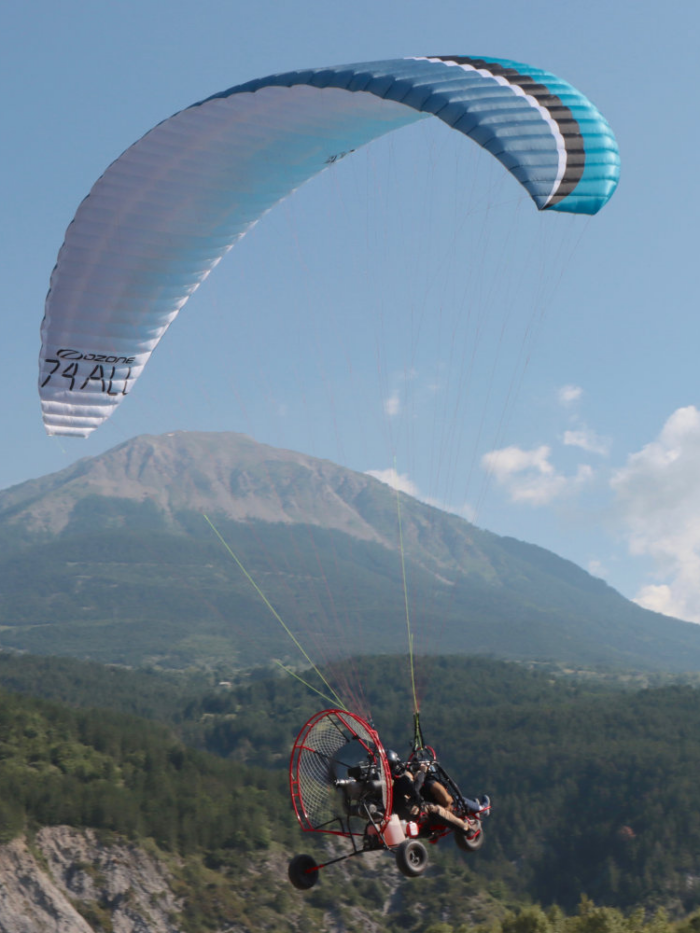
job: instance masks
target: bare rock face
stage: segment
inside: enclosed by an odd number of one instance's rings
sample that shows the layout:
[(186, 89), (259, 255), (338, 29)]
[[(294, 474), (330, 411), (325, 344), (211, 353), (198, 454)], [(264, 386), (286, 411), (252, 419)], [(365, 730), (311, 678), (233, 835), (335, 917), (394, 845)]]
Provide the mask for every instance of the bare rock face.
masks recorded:
[(103, 929), (106, 925), (116, 933), (180, 933), (177, 919), (181, 906), (171, 890), (169, 873), (163, 864), (139, 847), (125, 842), (103, 844), (92, 830), (80, 831), (67, 827), (46, 827), (39, 832), (31, 846), (22, 838), (0, 847), (0, 933), (93, 933), (96, 927)]
[(40, 868), (34, 856), (23, 841), (15, 840), (10, 844), (0, 847), (0, 930), (4, 933), (47, 933), (51, 931), (58, 933), (91, 933), (91, 928), (66, 897), (66, 892), (54, 883), (49, 875)]

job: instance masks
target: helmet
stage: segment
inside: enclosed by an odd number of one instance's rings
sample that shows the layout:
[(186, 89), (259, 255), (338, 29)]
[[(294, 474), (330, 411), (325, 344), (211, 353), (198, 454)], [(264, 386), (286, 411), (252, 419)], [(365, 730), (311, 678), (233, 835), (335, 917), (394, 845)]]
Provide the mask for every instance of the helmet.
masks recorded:
[(386, 755), (390, 770), (394, 777), (399, 777), (405, 772), (406, 766), (398, 754), (392, 750), (387, 750)]

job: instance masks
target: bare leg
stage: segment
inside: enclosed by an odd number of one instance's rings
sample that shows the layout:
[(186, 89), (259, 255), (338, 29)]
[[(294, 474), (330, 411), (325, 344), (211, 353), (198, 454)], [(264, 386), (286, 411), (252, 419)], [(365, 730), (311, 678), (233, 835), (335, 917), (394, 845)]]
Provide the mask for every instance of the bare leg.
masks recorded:
[(464, 820), (446, 808), (437, 804), (426, 804), (425, 810), (432, 816), (437, 817), (442, 821), (458, 829), (463, 832), (469, 832), (473, 830), (473, 826), (469, 822)]
[(436, 781), (431, 781), (426, 788), (427, 792), (435, 803), (445, 808), (449, 808), (453, 802), (453, 798), (442, 784)]

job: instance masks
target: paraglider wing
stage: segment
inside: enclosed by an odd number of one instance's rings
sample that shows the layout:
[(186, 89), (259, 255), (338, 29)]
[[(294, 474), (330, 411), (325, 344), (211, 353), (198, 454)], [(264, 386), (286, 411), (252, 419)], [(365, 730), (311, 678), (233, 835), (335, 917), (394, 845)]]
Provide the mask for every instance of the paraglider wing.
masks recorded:
[[(310, 178), (372, 139), (432, 114), (489, 150), (521, 183), (540, 209), (593, 214), (612, 196), (620, 173), (617, 146), (607, 123), (591, 103), (567, 83), (546, 72), (509, 61), (460, 57), (435, 57), (398, 60), (294, 72), (253, 81), (201, 101), (157, 125), (116, 160), (90, 190), (69, 227), (52, 274), (43, 323), (39, 383), (44, 422), (48, 434), (87, 436), (104, 421), (130, 391), (158, 342), (183, 305), (228, 250), (270, 208)], [(185, 380), (187, 360), (180, 371), (169, 374), (173, 381)]]

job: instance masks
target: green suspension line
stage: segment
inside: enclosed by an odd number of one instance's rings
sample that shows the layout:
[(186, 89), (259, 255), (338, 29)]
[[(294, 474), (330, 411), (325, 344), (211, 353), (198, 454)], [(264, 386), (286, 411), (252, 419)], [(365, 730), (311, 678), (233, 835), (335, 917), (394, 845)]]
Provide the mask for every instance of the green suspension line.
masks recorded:
[(422, 730), (420, 723), (420, 715), (418, 709), (414, 714), (414, 728), (413, 751), (414, 753), (425, 747), (425, 742), (423, 737)]
[[(419, 707), (416, 688), (414, 656), (413, 649), (413, 634), (411, 628), (405, 561), (405, 552), (403, 539), (400, 494), (399, 490), (396, 488), (396, 497), (398, 521), (399, 540), (403, 587), (409, 660), (411, 683), (414, 711), (414, 715), (418, 717)], [(396, 460), (394, 460), (394, 472), (397, 476), (396, 464)]]
[[(309, 656), (295, 636), (274, 608), (258, 585), (208, 516), (204, 514), (204, 518), (223, 546), (260, 597), (271, 613), (326, 687), (340, 708), (347, 711), (346, 707)], [(327, 700), (329, 698), (311, 686), (311, 689)], [(293, 672), (281, 665), (289, 673)]]

